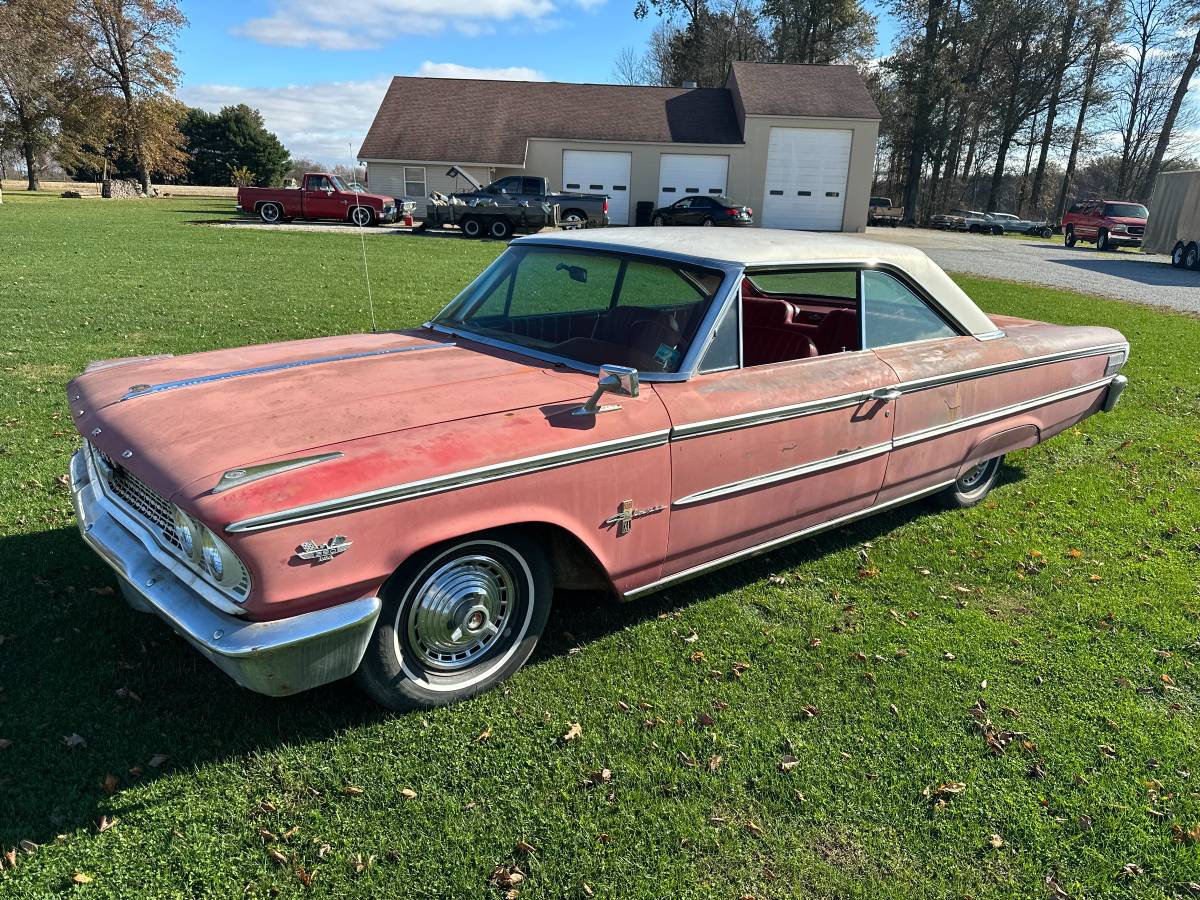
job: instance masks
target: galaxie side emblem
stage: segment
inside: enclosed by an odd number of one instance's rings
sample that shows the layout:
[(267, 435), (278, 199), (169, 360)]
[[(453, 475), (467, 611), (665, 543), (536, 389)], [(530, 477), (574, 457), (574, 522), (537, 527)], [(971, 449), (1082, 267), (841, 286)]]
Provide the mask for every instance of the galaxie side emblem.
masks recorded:
[(617, 514), (605, 520), (603, 524), (605, 527), (616, 526), (618, 536), (625, 535), (631, 530), (634, 519), (644, 517), (661, 511), (666, 507), (659, 505), (643, 509), (635, 509), (631, 499), (622, 501)]
[(319, 563), (330, 561), (336, 556), (347, 551), (353, 544), (344, 535), (336, 535), (323, 544), (318, 544), (312, 540), (307, 540), (300, 545), (295, 555), (300, 559)]

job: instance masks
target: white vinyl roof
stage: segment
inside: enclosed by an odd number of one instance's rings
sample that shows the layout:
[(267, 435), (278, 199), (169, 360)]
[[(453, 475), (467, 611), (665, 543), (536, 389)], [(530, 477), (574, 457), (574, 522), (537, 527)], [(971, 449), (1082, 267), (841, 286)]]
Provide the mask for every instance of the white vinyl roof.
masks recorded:
[(652, 255), (660, 253), (729, 266), (752, 268), (763, 266), (830, 264), (887, 264), (901, 270), (926, 291), (969, 332), (976, 335), (993, 333), (998, 329), (964, 292), (927, 256), (918, 249), (900, 244), (871, 240), (858, 235), (755, 228), (646, 227), (642, 228), (610, 228), (551, 232), (517, 238), (515, 244), (577, 245), (597, 249)]

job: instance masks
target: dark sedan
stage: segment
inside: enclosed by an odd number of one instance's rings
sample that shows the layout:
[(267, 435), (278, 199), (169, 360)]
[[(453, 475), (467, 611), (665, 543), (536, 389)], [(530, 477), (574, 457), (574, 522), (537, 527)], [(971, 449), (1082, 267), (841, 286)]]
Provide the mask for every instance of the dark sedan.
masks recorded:
[(682, 198), (669, 206), (657, 209), (653, 212), (652, 222), (653, 226), (680, 225), (690, 225), (713, 226), (718, 225), (747, 226), (753, 223), (751, 208), (731, 203), (726, 197), (694, 196)]

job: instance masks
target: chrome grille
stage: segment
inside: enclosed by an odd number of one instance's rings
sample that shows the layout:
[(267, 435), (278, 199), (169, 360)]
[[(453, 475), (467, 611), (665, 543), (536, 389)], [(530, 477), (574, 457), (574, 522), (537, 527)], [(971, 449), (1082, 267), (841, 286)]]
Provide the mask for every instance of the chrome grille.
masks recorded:
[(1128, 233), (1132, 235), (1141, 236), (1145, 233), (1145, 226), (1128, 226)]

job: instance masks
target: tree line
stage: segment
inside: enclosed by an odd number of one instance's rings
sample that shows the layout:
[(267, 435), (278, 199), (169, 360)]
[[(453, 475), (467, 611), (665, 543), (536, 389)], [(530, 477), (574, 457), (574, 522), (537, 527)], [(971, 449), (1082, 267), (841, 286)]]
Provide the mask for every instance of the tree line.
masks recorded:
[(1193, 130), (1200, 122), (1196, 103), (1188, 103), (1188, 91), (1200, 60), (1200, 7), (1175, 0), (889, 0), (884, 8), (898, 30), (890, 55), (873, 59), (878, 21), (857, 0), (637, 0), (634, 16), (661, 16), (646, 48), (621, 51), (613, 75), (621, 83), (721, 85), (734, 60), (795, 63), (853, 63), (859, 67), (882, 113), (875, 190), (901, 197), (909, 222), (920, 222), (949, 207), (965, 205), (989, 211), (1001, 209), (1059, 220), (1072, 197), (1102, 195), (1145, 201), (1160, 170), (1199, 166)]
[(240, 181), (265, 184), (278, 182), (289, 169), (289, 152), (265, 127), (260, 113), (244, 105), (231, 106), (214, 113), (185, 107), (175, 96), (180, 74), (175, 58), (174, 41), (187, 22), (175, 0), (0, 0), (0, 158), (16, 154), (23, 160), (30, 190), (38, 190), (41, 173), (52, 162), (79, 180), (101, 180), (109, 177), (134, 178), (147, 193), (152, 179), (223, 185)]

